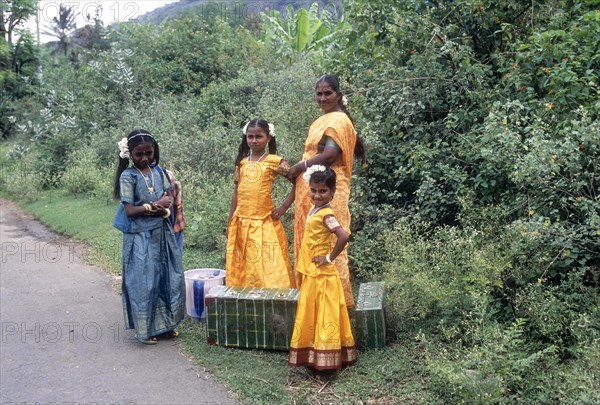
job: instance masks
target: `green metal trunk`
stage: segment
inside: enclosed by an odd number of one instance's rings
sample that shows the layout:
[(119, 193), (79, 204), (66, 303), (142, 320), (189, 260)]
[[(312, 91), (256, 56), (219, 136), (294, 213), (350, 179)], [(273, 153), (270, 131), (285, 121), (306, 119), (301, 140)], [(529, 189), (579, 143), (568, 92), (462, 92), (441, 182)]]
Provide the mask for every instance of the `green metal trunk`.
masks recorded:
[(361, 283), (355, 311), (355, 326), (356, 330), (355, 339), (358, 347), (362, 349), (375, 348), (384, 348), (386, 339), (385, 326), (385, 320), (383, 307), (384, 291), (384, 282)]
[(263, 289), (248, 287), (213, 287), (205, 297), (207, 309), (207, 339), (210, 344), (232, 347), (260, 349), (287, 350), (293, 332), (299, 289)]

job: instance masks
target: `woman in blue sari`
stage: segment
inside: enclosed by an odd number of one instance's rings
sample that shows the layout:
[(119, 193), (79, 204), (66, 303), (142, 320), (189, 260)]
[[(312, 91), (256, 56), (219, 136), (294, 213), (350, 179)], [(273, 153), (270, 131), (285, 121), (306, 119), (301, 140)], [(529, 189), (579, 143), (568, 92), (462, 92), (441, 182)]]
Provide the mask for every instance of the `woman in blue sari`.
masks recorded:
[[(152, 135), (146, 130), (140, 129), (133, 131), (119, 142), (119, 165), (116, 174), (114, 196), (122, 202), (114, 224), (123, 232), (122, 285), (122, 295), (125, 324), (125, 329), (136, 329), (136, 340), (146, 344), (156, 344), (159, 334), (174, 338), (178, 335), (176, 329), (185, 316), (185, 289), (181, 250), (178, 246), (169, 217), (173, 202), (171, 186), (165, 172), (158, 166), (159, 158), (159, 147)], [(128, 166), (131, 159), (132, 167)]]

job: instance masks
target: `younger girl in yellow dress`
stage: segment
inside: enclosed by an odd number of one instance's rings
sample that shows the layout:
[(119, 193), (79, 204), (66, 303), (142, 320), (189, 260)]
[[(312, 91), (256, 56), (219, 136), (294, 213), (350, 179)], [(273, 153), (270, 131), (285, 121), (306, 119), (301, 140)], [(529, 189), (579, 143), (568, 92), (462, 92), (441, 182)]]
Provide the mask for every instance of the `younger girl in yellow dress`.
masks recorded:
[[(318, 370), (336, 369), (355, 362), (357, 358), (354, 339), (352, 334), (340, 275), (334, 263), (335, 258), (342, 252), (349, 239), (348, 233), (339, 224), (330, 205), (330, 201), (334, 198), (336, 182), (336, 173), (330, 168), (320, 165), (315, 165), (308, 168), (302, 177), (309, 183), (310, 195), (313, 205), (308, 214), (296, 271), (301, 273), (302, 279), (293, 335), (291, 341), (288, 363), (292, 366), (307, 365)], [(333, 234), (337, 238), (334, 243)]]
[(236, 160), (235, 187), (229, 217), (227, 250), (226, 257), (226, 285), (231, 286), (247, 286), (265, 288), (295, 288), (295, 282), (290, 261), (287, 238), (280, 219), (294, 201), (295, 189), (293, 185), (290, 194), (281, 206), (275, 207), (272, 197), (272, 187), (277, 175), (285, 176), (289, 168), (288, 164), (277, 154), (274, 127), (265, 120), (258, 117), (246, 124)]

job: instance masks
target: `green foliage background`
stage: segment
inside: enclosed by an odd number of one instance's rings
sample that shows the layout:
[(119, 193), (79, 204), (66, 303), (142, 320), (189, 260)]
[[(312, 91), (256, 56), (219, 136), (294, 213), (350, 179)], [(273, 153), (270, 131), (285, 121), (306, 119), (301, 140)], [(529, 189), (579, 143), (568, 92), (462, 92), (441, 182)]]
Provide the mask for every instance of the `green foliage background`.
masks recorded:
[[(339, 75), (360, 133), (370, 145), (366, 162), (357, 161), (352, 193), (353, 233), (350, 249), (354, 282), (384, 280), (387, 288), (386, 305), (390, 347), (381, 353), (362, 355), (366, 365), (374, 357), (394, 365), (413, 362), (416, 372), (405, 376), (432, 403), (600, 403), (600, 205), (598, 167), (600, 147), (598, 78), (600, 23), (597, 1), (453, 1), (346, 1), (343, 21), (318, 13), (318, 9), (265, 16), (257, 27), (254, 16), (245, 21), (251, 30), (193, 11), (158, 25), (129, 23), (105, 30), (103, 39), (111, 45), (104, 50), (79, 49), (78, 62), (50, 58), (50, 50), (38, 48), (18, 76), (2, 65), (3, 103), (0, 111), (3, 133), (3, 175), (0, 181), (4, 195), (22, 195), (32, 202), (52, 188), (109, 204), (117, 141), (133, 128), (142, 127), (154, 132), (161, 146), (161, 163), (174, 171), (183, 182), (187, 217), (185, 267), (223, 266), (226, 222), (232, 190), (233, 162), (245, 122), (259, 115), (276, 124), (279, 153), (293, 163), (300, 158), (308, 125), (320, 114), (313, 101), (314, 82), (324, 71)], [(386, 388), (385, 377), (370, 391), (352, 384), (339, 384), (344, 396), (375, 403), (410, 402), (405, 391)], [(43, 80), (26, 79), (26, 72), (36, 72), (37, 57), (43, 62)], [(284, 195), (288, 186), (283, 182), (277, 186), (277, 199)], [(1, 47), (0, 57), (7, 59), (11, 48)], [(413, 358), (397, 347), (413, 348)], [(297, 396), (297, 401), (312, 402), (312, 397)], [(291, 211), (284, 221), (291, 226)]]

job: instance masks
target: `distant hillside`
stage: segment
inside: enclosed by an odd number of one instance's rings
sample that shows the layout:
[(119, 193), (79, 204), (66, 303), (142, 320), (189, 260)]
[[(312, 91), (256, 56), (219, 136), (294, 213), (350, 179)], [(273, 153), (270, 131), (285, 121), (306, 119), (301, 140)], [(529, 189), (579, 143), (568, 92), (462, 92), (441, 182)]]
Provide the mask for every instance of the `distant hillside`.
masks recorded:
[(249, 15), (253, 15), (266, 10), (276, 10), (284, 14), (288, 5), (292, 5), (295, 9), (302, 8), (308, 9), (313, 2), (319, 3), (321, 10), (328, 10), (335, 17), (341, 17), (343, 13), (343, 0), (337, 0), (330, 1), (288, 0), (256, 1), (221, 1), (199, 0), (180, 0), (179, 2), (170, 4), (156, 9), (137, 18), (139, 22), (151, 22), (157, 24), (168, 18), (178, 18), (182, 13), (195, 9), (202, 13), (208, 13), (211, 15), (222, 15), (230, 18), (234, 17), (242, 20)]

